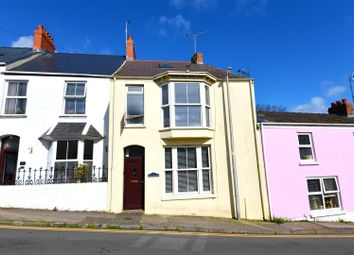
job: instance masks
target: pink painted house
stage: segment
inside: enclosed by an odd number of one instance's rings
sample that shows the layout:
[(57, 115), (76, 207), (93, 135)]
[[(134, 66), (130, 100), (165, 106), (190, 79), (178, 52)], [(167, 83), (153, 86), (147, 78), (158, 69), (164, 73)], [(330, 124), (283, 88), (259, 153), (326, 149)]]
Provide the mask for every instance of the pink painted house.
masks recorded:
[[(354, 221), (354, 116), (339, 116), (335, 114), (320, 114), (277, 112), (258, 112), (259, 129), (261, 137), (268, 191), (270, 212), (272, 218), (281, 218), (332, 221), (343, 220)], [(342, 115), (351, 114), (352, 107), (344, 100), (332, 105), (329, 111), (333, 113), (343, 113), (343, 107), (351, 110)]]

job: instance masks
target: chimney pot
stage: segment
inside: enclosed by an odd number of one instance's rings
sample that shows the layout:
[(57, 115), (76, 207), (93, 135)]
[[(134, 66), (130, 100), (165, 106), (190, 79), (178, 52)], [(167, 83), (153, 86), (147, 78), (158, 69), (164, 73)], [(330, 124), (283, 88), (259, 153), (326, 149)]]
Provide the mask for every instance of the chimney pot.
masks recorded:
[(348, 103), (348, 99), (346, 98), (341, 100), (339, 100), (334, 103), (331, 103), (331, 107), (329, 108), (328, 109), (328, 113), (331, 114), (335, 114), (341, 116), (348, 116), (353, 114), (353, 108), (351, 103)]
[(36, 30), (34, 30), (33, 49), (33, 50), (42, 51), (46, 51), (51, 53), (55, 52), (55, 46), (53, 42), (53, 40), (49, 33), (45, 30), (44, 26), (40, 25), (38, 25), (38, 29)]
[(201, 64), (205, 63), (203, 61), (203, 54), (198, 52), (197, 52), (192, 56), (191, 61), (193, 64)]
[(126, 42), (126, 59), (129, 60), (135, 60), (136, 58), (135, 48), (133, 39), (131, 35), (129, 35)]

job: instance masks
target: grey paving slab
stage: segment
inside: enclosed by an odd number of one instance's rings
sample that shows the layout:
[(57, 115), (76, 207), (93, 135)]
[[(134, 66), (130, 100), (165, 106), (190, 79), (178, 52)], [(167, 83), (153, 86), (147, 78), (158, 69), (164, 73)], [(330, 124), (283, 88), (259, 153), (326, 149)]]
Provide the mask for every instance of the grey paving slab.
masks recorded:
[[(248, 234), (354, 234), (354, 223), (328, 222), (287, 222), (280, 224), (264, 221), (238, 220), (220, 218), (206, 217), (182, 216), (160, 215), (147, 215), (140, 211), (125, 212), (120, 214), (116, 214), (100, 212), (77, 212), (21, 209), (5, 208), (0, 209), (0, 223), (21, 226), (48, 226), (48, 224), (54, 226), (82, 227), (105, 228), (140, 229), (155, 230), (165, 230), (195, 232), (241, 233)], [(198, 245), (202, 246), (201, 241)]]

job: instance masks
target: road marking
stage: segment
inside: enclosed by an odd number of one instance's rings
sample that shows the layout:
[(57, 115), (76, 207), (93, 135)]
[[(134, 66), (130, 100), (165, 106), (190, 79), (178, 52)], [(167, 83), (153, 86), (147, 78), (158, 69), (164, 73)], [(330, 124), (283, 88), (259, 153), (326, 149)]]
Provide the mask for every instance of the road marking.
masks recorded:
[(146, 244), (147, 243), (153, 238), (148, 236), (144, 236), (142, 237), (137, 240), (131, 245), (130, 246), (130, 247), (135, 248), (139, 248)]
[(197, 239), (194, 243), (191, 249), (191, 251), (196, 252), (203, 252), (207, 243), (207, 240), (205, 239)]
[(177, 238), (165, 237), (161, 237), (157, 239), (149, 248), (157, 249), (170, 250), (182, 250), (188, 241), (188, 238)]
[(283, 238), (304, 239), (311, 238), (315, 239), (322, 238), (354, 238), (354, 234), (313, 234), (309, 235), (303, 234), (265, 234), (233, 234), (223, 233), (187, 232), (167, 231), (145, 230), (136, 230), (114, 229), (101, 229), (79, 228), (50, 227), (21, 226), (14, 226), (0, 225), (0, 229), (17, 230), (30, 230), (45, 231), (68, 232), (76, 232), (111, 233), (118, 233), (141, 234), (164, 235), (169, 235), (192, 236), (203, 236), (226, 237), (251, 238)]

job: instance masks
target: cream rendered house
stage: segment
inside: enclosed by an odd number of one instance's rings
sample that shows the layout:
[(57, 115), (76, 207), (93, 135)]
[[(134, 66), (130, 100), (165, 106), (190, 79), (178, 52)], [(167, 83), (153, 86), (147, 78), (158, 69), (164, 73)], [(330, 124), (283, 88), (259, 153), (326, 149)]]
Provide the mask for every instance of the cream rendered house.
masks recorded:
[(147, 214), (163, 214), (208, 216), (233, 218), (263, 219), (268, 218), (266, 195), (264, 184), (264, 173), (259, 171), (259, 161), (256, 143), (256, 122), (254, 102), (254, 85), (252, 79), (240, 77), (232, 73), (204, 64), (201, 53), (194, 54), (191, 62), (153, 61), (136, 60), (132, 38), (129, 36), (127, 43), (127, 60), (114, 76), (111, 85), (109, 148), (109, 191), (110, 211), (117, 213), (127, 210), (141, 209)]

